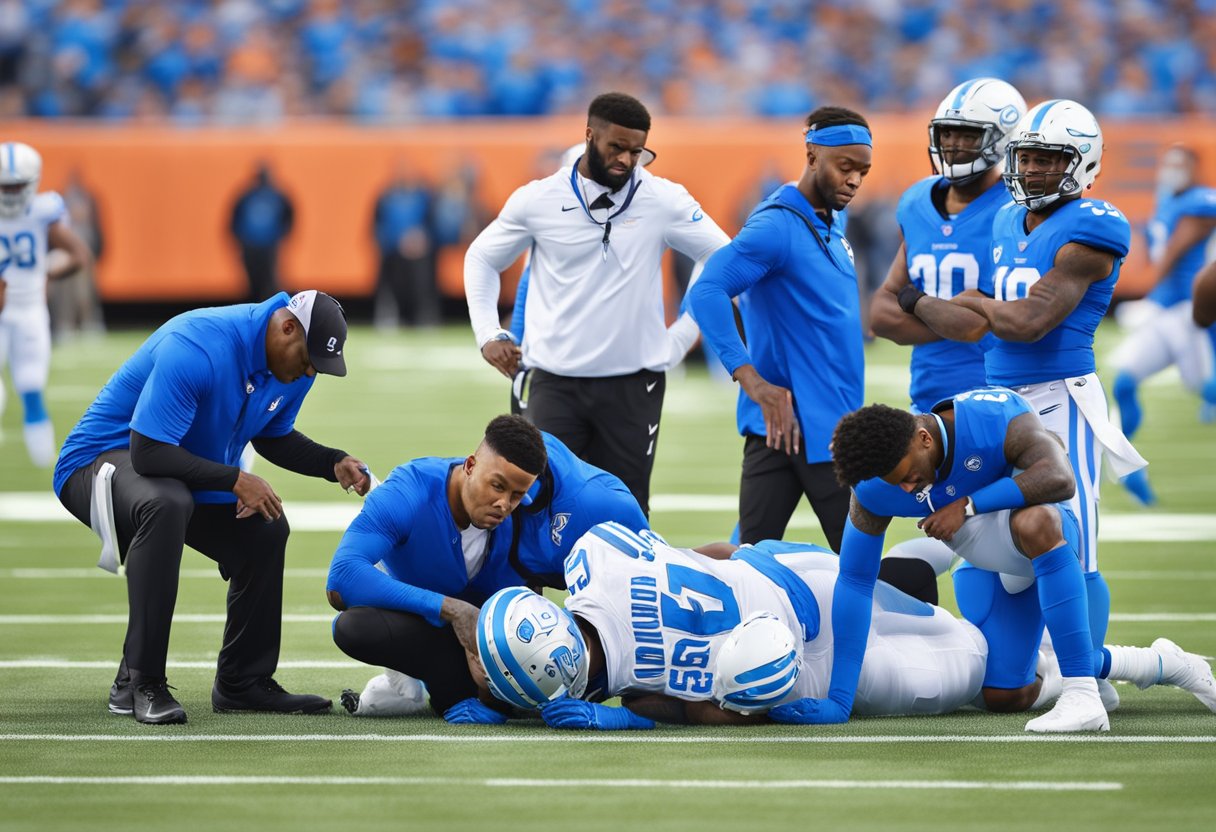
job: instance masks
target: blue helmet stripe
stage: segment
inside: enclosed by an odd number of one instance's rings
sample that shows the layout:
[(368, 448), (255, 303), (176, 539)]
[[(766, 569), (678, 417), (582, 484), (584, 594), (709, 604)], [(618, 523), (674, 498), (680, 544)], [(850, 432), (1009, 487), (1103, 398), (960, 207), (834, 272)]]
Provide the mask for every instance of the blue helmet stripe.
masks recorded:
[(1041, 105), (1039, 111), (1035, 116), (1028, 132), (1037, 132), (1047, 113), (1056, 104), (1062, 100), (1057, 99), (1048, 101)]
[(512, 592), (503, 594), (492, 613), (491, 623), (494, 640), (499, 649), (499, 659), (514, 679), (524, 695), (532, 701), (527, 705), (533, 707), (547, 701), (548, 698), (525, 672), (510, 650), (505, 627), (505, 623), (510, 604), (523, 593), (531, 593), (531, 591), (523, 588), (517, 588)]
[[(734, 681), (740, 684), (746, 684), (766, 678), (784, 670), (789, 671), (797, 658), (796, 651), (791, 650), (786, 656), (734, 676)], [(788, 672), (783, 676), (790, 676)]]
[(952, 109), (961, 109), (965, 97), (968, 92), (975, 83), (975, 79), (970, 81), (965, 82), (960, 88), (952, 104)]

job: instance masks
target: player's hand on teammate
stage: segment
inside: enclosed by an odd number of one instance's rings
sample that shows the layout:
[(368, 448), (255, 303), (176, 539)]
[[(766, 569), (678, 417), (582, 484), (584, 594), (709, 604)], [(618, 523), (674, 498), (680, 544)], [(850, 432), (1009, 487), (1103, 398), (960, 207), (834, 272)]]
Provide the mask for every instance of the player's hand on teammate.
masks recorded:
[(761, 407), (765, 423), (765, 438), (767, 447), (795, 455), (801, 451), (801, 431), (793, 408), (792, 393), (789, 389), (769, 383), (761, 377), (752, 365), (745, 365), (736, 371), (736, 377), (745, 393)]
[(511, 340), (506, 339), (488, 341), (481, 349), (482, 357), (508, 379), (513, 379), (518, 369), (522, 355), (520, 347)]
[(931, 538), (949, 542), (962, 526), (966, 518), (965, 511), (967, 499), (961, 498), (944, 506), (918, 522), (918, 526)]
[(282, 501), (266, 480), (245, 471), (241, 471), (232, 490), (237, 497), (236, 518), (241, 519), (260, 514), (268, 523), (277, 520), (283, 513)]
[(654, 721), (638, 715), (623, 707), (612, 707), (563, 696), (543, 706), (541, 710), (541, 715), (546, 724), (554, 728), (570, 730), (611, 730), (650, 729), (655, 727)]
[(359, 496), (366, 496), (371, 486), (371, 479), (368, 467), (361, 461), (349, 455), (334, 465), (334, 471), (340, 486), (346, 491), (354, 490)]
[(801, 698), (769, 709), (768, 715), (771, 720), (779, 723), (804, 725), (811, 724), (838, 724), (848, 722), (849, 714), (838, 703), (831, 699)]

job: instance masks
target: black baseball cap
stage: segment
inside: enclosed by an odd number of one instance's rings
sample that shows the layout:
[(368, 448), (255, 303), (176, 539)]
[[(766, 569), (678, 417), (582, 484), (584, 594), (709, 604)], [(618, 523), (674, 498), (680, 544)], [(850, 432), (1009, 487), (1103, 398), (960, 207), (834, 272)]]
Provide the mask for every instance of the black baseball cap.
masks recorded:
[(307, 290), (298, 293), (290, 299), (287, 308), (301, 324), (305, 332), (310, 361), (317, 372), (341, 377), (348, 374), (343, 352), (348, 330), (344, 312), (340, 304), (331, 296), (317, 290)]

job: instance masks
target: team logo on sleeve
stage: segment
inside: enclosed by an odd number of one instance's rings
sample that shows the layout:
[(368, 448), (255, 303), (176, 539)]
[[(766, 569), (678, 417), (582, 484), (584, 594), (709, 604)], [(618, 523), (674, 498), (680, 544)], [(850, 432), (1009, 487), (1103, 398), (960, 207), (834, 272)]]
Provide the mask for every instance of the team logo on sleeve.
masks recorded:
[(1003, 246), (997, 246), (993, 248), (993, 259), (994, 263), (999, 263), (1003, 252)]
[(561, 533), (568, 524), (572, 514), (568, 512), (562, 512), (554, 515), (551, 525), (550, 533), (554, 545), (561, 546)]
[(964, 466), (968, 471), (975, 472), (981, 470), (983, 463), (982, 458), (978, 455), (973, 455), (965, 459)]

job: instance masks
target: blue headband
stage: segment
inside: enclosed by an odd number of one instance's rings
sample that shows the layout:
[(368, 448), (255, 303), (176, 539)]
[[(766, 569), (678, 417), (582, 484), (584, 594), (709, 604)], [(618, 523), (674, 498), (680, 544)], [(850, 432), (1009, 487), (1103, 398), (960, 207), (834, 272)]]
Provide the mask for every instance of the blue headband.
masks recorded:
[(819, 129), (811, 129), (806, 132), (806, 143), (832, 147), (857, 144), (872, 146), (871, 134), (867, 128), (849, 123), (848, 125), (835, 125)]

